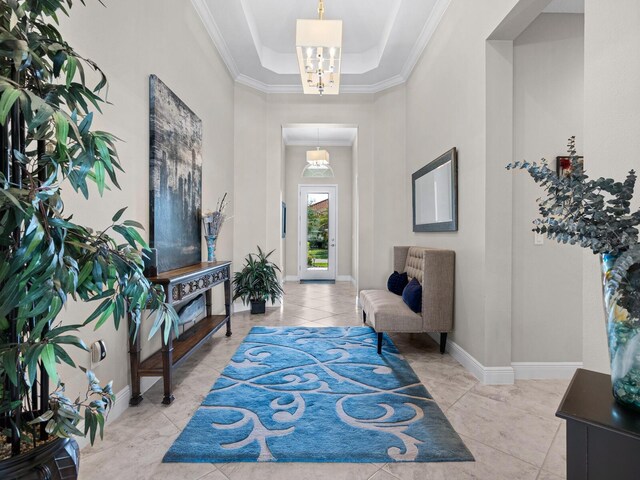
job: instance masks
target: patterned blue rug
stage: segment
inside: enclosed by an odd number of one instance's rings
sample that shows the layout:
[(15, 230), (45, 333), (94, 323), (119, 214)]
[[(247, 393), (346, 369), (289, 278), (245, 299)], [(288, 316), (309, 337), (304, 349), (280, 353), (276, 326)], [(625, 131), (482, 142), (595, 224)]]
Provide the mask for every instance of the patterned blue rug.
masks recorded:
[(382, 355), (376, 354), (376, 333), (367, 327), (321, 328), (286, 327), (253, 327), (187, 426), (164, 457), (164, 462), (239, 462), (243, 461), (306, 462), (368, 462), (379, 463), (409, 461), (419, 462), (472, 461), (472, 456), (408, 364), (386, 335)]

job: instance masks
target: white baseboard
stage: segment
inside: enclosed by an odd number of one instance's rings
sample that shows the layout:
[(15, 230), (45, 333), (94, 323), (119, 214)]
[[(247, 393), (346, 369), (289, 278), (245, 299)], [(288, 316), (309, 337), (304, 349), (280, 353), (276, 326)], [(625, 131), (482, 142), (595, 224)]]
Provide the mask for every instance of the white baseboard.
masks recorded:
[[(355, 284), (355, 279), (350, 275), (337, 275), (335, 281), (340, 282), (350, 282), (354, 284)], [(288, 275), (284, 277), (284, 281), (287, 282), (297, 282), (301, 281), (299, 276), (292, 275)]]
[(141, 379), (140, 386), (141, 394), (143, 394), (148, 390), (156, 383), (163, 378), (161, 377), (142, 377)]
[[(109, 414), (105, 423), (105, 432), (108, 428), (108, 425), (113, 422), (123, 414), (129, 406), (129, 401), (131, 397), (131, 390), (129, 384), (120, 391), (116, 393), (116, 400)], [(90, 445), (90, 441), (88, 437), (77, 437), (75, 438), (81, 450), (82, 449)], [(77, 428), (82, 431), (84, 430), (84, 424), (82, 421)], [(98, 435), (96, 438), (96, 443), (101, 441)]]
[[(245, 304), (240, 300), (238, 300), (232, 304), (232, 310), (233, 314), (250, 310), (251, 306), (250, 304)], [(266, 306), (267, 308), (272, 307), (280, 307), (283, 301), (279, 300), (273, 304), (269, 301), (267, 301)]]
[(250, 310), (250, 304), (245, 305), (242, 301), (237, 301), (233, 303), (233, 310), (231, 310), (235, 313), (237, 313)]
[[(448, 339), (447, 342), (446, 351), (466, 369), (481, 382), (488, 385), (510, 385), (514, 383), (515, 377), (513, 368), (511, 366), (499, 367), (486, 367), (460, 346), (454, 342)], [(439, 334), (435, 333), (428, 333), (434, 340), (439, 343)]]
[(511, 362), (515, 373), (515, 378), (519, 380), (534, 379), (571, 379), (577, 369), (583, 367), (583, 362)]
[(509, 367), (484, 367), (484, 378), (482, 381), (483, 384), (492, 385), (513, 385), (515, 380), (515, 376), (514, 371), (512, 367), (508, 366)]
[[(582, 368), (582, 362), (512, 362), (510, 366), (498, 367), (486, 367), (455, 342), (447, 340), (447, 352), (480, 381), (485, 384), (503, 385), (513, 384), (515, 380), (530, 380), (537, 379), (541, 380), (552, 379), (571, 379), (577, 368)], [(428, 334), (437, 342), (439, 342), (439, 335), (434, 333)]]
[(355, 281), (352, 276), (348, 275), (339, 275), (336, 277), (336, 281), (343, 282), (349, 282), (354, 283)]

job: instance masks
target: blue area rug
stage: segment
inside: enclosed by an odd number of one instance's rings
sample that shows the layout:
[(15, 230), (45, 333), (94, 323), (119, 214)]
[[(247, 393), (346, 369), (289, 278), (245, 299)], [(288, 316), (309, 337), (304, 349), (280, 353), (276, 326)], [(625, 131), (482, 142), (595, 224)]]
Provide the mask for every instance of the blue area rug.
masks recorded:
[(288, 327), (253, 327), (187, 426), (164, 457), (164, 462), (239, 462), (243, 461), (312, 462), (368, 462), (379, 463), (409, 461), (417, 462), (472, 461), (473, 457), (408, 364), (386, 335), (382, 356), (376, 353), (376, 333), (368, 327), (321, 328)]

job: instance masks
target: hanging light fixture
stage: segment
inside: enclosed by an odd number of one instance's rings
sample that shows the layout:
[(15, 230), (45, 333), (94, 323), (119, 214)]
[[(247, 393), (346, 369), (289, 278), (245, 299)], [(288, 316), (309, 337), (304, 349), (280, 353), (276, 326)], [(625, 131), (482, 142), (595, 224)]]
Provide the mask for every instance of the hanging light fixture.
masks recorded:
[(296, 49), (304, 94), (339, 94), (342, 43), (342, 20), (324, 20), (324, 0), (319, 0), (318, 9), (318, 20), (298, 19), (296, 29)]
[(302, 173), (302, 177), (308, 178), (312, 177), (319, 178), (331, 178), (335, 176), (332, 168), (329, 163), (329, 152), (326, 150), (320, 150), (320, 131), (318, 128), (318, 140), (316, 150), (311, 150), (306, 152), (306, 158), (307, 164)]

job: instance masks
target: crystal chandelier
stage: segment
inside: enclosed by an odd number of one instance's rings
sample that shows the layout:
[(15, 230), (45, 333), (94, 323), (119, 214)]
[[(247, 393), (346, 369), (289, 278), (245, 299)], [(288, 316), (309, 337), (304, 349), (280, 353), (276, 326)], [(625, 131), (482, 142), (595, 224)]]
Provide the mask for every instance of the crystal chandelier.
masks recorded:
[(324, 0), (319, 0), (318, 11), (318, 20), (298, 19), (296, 29), (296, 49), (304, 94), (339, 94), (342, 42), (342, 20), (324, 20)]

